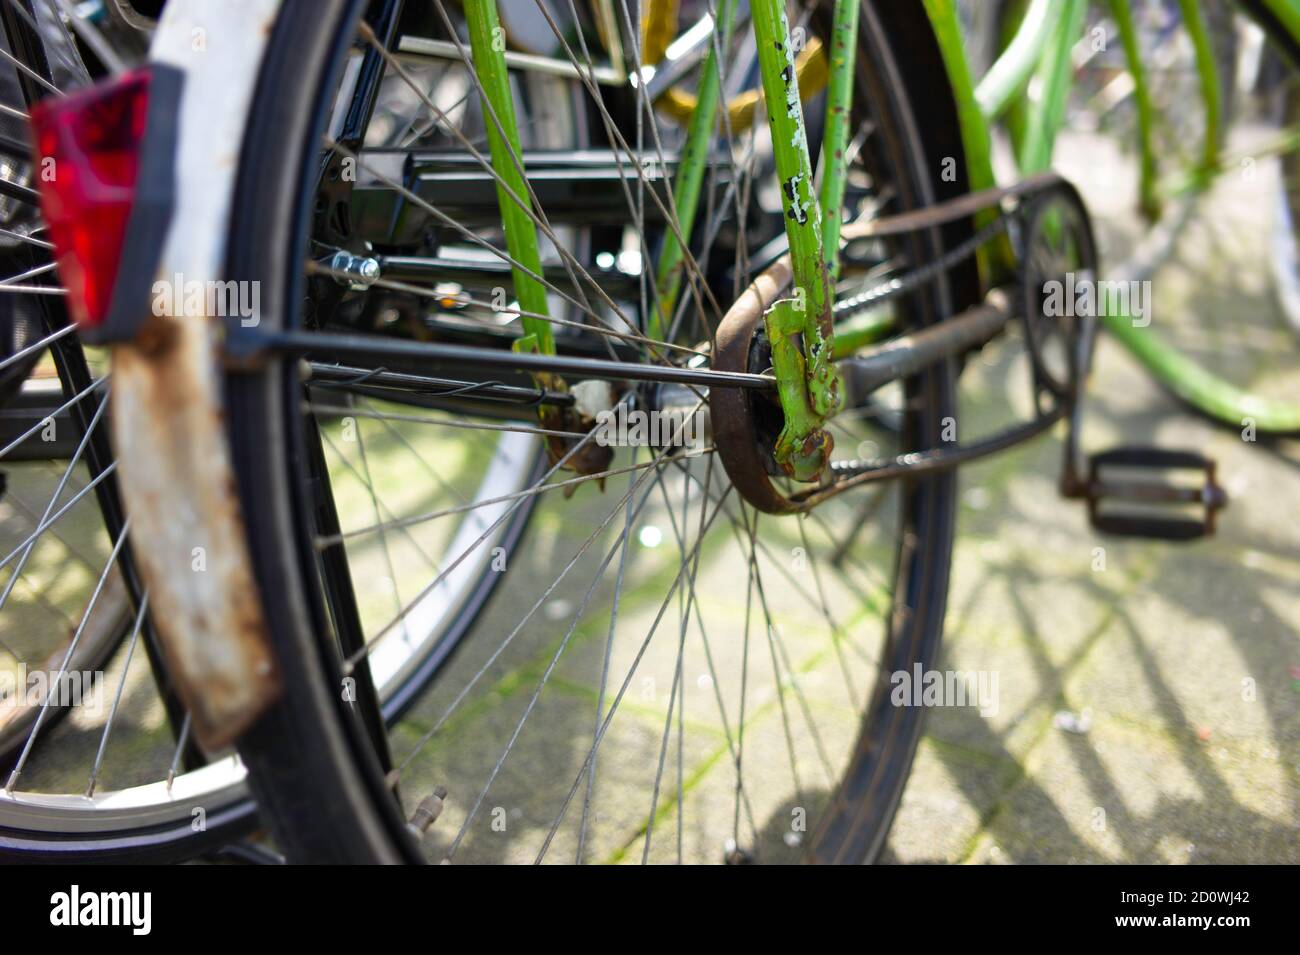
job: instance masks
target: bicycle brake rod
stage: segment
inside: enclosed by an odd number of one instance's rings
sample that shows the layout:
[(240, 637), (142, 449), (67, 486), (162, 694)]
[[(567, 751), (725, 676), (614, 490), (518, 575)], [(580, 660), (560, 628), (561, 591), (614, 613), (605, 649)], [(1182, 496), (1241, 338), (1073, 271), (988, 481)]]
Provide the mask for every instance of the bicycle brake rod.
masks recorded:
[(407, 358), (458, 366), (522, 372), (545, 372), (616, 381), (622, 380), (663, 382), (703, 386), (723, 386), (762, 390), (775, 388), (777, 380), (771, 375), (624, 362), (563, 355), (551, 355), (472, 346), (309, 331), (281, 331), (231, 330), (226, 337), (226, 351), (237, 360), (254, 359), (267, 352), (347, 358), (390, 359)]

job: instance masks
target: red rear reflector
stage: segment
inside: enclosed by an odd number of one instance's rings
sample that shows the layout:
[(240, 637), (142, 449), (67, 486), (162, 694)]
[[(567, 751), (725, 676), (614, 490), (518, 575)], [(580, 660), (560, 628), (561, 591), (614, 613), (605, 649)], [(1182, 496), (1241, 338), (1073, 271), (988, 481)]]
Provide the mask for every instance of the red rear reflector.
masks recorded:
[(30, 110), (37, 160), (36, 175), (43, 215), (56, 251), (60, 277), (65, 286), (73, 320), (82, 327), (98, 327), (108, 316), (128, 222), (133, 207), (147, 116), (151, 76), (147, 68), (120, 75), (112, 81), (60, 98), (47, 99)]

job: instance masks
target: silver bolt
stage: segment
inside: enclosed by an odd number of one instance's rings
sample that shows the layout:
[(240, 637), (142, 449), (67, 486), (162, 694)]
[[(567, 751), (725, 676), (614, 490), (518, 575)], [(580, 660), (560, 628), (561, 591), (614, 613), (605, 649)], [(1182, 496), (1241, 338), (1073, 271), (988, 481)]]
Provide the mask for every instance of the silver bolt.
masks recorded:
[(365, 290), (375, 283), (381, 276), (380, 263), (374, 258), (354, 255), (345, 251), (337, 251), (326, 263), (327, 268), (335, 274), (335, 280), (355, 291)]

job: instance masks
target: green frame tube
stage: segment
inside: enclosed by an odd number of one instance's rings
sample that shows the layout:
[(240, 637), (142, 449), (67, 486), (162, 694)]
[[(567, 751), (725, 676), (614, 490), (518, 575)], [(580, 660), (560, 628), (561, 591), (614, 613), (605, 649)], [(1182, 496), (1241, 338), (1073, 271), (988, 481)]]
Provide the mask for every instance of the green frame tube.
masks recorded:
[(1061, 9), (1060, 0), (1032, 0), (1012, 40), (979, 82), (974, 95), (986, 120), (992, 123), (1007, 110), (1015, 97), (1024, 91), (1058, 22)]
[[(1108, 315), (1102, 318), (1103, 326), (1155, 376), (1188, 404), (1227, 424), (1241, 427), (1249, 418), (1261, 433), (1283, 433), (1300, 431), (1300, 404), (1275, 401), (1243, 391), (1201, 367), (1147, 329), (1133, 324), (1129, 316)], [(1062, 122), (1070, 81), (1070, 50), (1078, 36), (1084, 11), (1083, 0), (1064, 0), (1062, 15), (1050, 40), (1040, 52), (1039, 74), (1044, 80), (1044, 96), (1030, 114), (1025, 144), (1021, 150), (1023, 173), (1049, 166), (1052, 145)], [(977, 101), (960, 41), (960, 32), (951, 0), (923, 0), (948, 68), (948, 78), (961, 113), (962, 135), (973, 185), (986, 170), (991, 177), (989, 121), (982, 111), (973, 112), (963, 106)], [(1127, 0), (1108, 0), (1117, 23), (1135, 84), (1143, 158), (1143, 212), (1158, 210), (1154, 154), (1151, 141), (1154, 113)], [(1294, 37), (1300, 40), (1300, 0), (1261, 0), (1277, 21)], [(1194, 191), (1208, 184), (1206, 175), (1195, 175), (1179, 191)], [(1222, 157), (1216, 154), (1213, 168), (1222, 171)], [(1211, 82), (1203, 71), (1202, 83)], [(846, 340), (842, 348), (856, 344)], [(996, 105), (992, 95), (986, 102)]]
[(1028, 116), (1025, 135), (1018, 159), (1021, 174), (1032, 174), (1050, 168), (1056, 136), (1064, 121), (1073, 68), (1071, 52), (1081, 33), (1088, 0), (1063, 0), (1061, 13), (1039, 66), (1038, 75), (1042, 81), (1041, 98), (1032, 105)]
[(1300, 0), (1260, 0), (1267, 10), (1288, 33), (1292, 37), (1300, 41)]
[(947, 73), (958, 114), (970, 191), (978, 191), (993, 187), (997, 184), (992, 162), (992, 139), (989, 124), (978, 102), (966, 54), (955, 0), (924, 0), (923, 4), (933, 29)]
[[(924, 0), (924, 7), (930, 20), (948, 76), (958, 115), (969, 189), (975, 191), (996, 187), (997, 183), (992, 157), (992, 139), (990, 126), (978, 101), (966, 54), (955, 0)], [(1003, 236), (990, 247), (982, 248), (976, 253), (980, 270), (988, 287), (997, 284), (1014, 269), (1015, 256), (1008, 240)], [(996, 213), (992, 210), (985, 210), (975, 216), (976, 227), (981, 227), (991, 221)]]
[(1241, 428), (1252, 422), (1259, 433), (1292, 433), (1300, 431), (1300, 404), (1278, 401), (1246, 392), (1211, 373), (1153, 334), (1151, 327), (1135, 326), (1128, 315), (1104, 315), (1102, 324), (1139, 362), (1183, 400), (1226, 425)]
[(1109, 8), (1116, 24), (1125, 54), (1128, 71), (1134, 84), (1134, 95), (1137, 115), (1140, 163), (1139, 170), (1139, 205), (1141, 213), (1150, 222), (1156, 221), (1162, 213), (1162, 201), (1158, 183), (1158, 162), (1155, 155), (1153, 137), (1155, 120), (1149, 85), (1128, 0), (1108, 0)]
[(827, 265), (832, 281), (839, 276), (839, 251), (843, 204), (847, 172), (847, 154), (855, 70), (860, 0), (835, 0), (829, 58), (829, 78), (825, 111), (821, 189), (819, 197), (822, 212), (823, 244)]
[(769, 120), (776, 173), (780, 184), (795, 287), (807, 298), (807, 311), (819, 319), (826, 318), (825, 334), (829, 335), (829, 293), (822, 233), (821, 210), (813, 189), (813, 175), (801, 100), (794, 72), (794, 58), (784, 0), (753, 0), (751, 7), (761, 73)]
[(832, 442), (821, 424), (839, 408), (840, 394), (833, 363), (831, 292), (823, 242), (821, 207), (813, 187), (812, 167), (784, 0), (751, 0), (752, 17), (790, 252), (793, 280), (792, 297), (777, 302), (765, 317), (785, 423), (776, 443), (775, 458), (785, 471), (798, 480), (814, 480), (828, 463)]
[[(496, 190), (508, 251), (513, 259), (535, 275), (543, 274), (535, 223), (525, 206), (530, 203), (525, 177), (517, 120), (505, 57), (504, 31), (500, 24), (495, 0), (462, 0), (469, 31), (473, 65), (481, 85), (489, 118), (486, 124), (492, 166), (499, 177)], [(546, 290), (539, 281), (516, 266), (512, 266), (514, 290), (522, 312), (535, 314), (519, 317), (525, 334), (519, 345), (546, 354), (555, 354), (555, 348), (551, 324), (541, 317), (549, 314)]]
[[(822, 426), (841, 401), (832, 360), (856, 345), (886, 333), (887, 323), (881, 315), (837, 341), (833, 337), (829, 259), (836, 262), (844, 172), (842, 158), (851, 106), (856, 2), (837, 0), (827, 130), (827, 163), (820, 196), (816, 196), (784, 0), (752, 0), (752, 12), (794, 277), (794, 295), (777, 303), (766, 317), (786, 423), (777, 446), (777, 459), (792, 477), (809, 480), (821, 473), (829, 456), (830, 438)], [(1026, 37), (1016, 55), (980, 93), (974, 88), (964, 54), (954, 0), (923, 0), (938, 40), (958, 108), (971, 189), (994, 185), (988, 117), (998, 115), (1024, 80), (1024, 60), (1033, 40), (1050, 32), (1038, 65), (1044, 95), (1031, 111), (1020, 158), (1025, 173), (1049, 167), (1071, 80), (1071, 49), (1082, 27), (1087, 0), (1053, 0), (1061, 9), (1051, 31), (1029, 15), (1015, 38)], [(548, 315), (546, 288), (524, 270), (541, 273), (538, 236), (528, 203), (519, 134), (495, 0), (463, 0), (474, 64), (491, 120), (486, 124), (493, 167), (501, 178), (497, 192), (509, 254), (523, 267), (511, 269), (521, 311)], [(1300, 407), (1247, 394), (1218, 378), (1125, 318), (1110, 316), (1104, 324), (1149, 370), (1188, 402), (1222, 421), (1239, 424), (1249, 418), (1264, 432), (1300, 430)], [(694, 146), (673, 187), (688, 242), (720, 99), (719, 65), (706, 66), (697, 115), (692, 118), (690, 141)], [(1218, 150), (1220, 111), (1218, 78), (1206, 25), (1193, 0), (1179, 0), (1196, 50), (1209, 134), (1201, 165), (1207, 177), (1221, 165)], [(1127, 0), (1110, 0), (1138, 90), (1146, 87)], [(544, 317), (520, 316), (525, 334), (516, 347), (554, 354), (552, 327)], [(1300, 0), (1262, 0), (1277, 20), (1300, 39)], [(1154, 181), (1149, 93), (1138, 93), (1144, 140), (1144, 183)], [(681, 247), (676, 262), (660, 260), (657, 276), (674, 300), (680, 284)], [(735, 0), (719, 0), (725, 35), (729, 36)], [(1037, 18), (1042, 2), (1034, 0), (1028, 14)]]
[(736, 0), (718, 0), (717, 13), (722, 29), (721, 43), (716, 47), (711, 43), (704, 59), (697, 91), (697, 106), (692, 116), (674, 184), (673, 197), (681, 238), (671, 229), (665, 235), (656, 267), (656, 288), (658, 292), (658, 307), (649, 317), (648, 336), (660, 340), (671, 323), (682, 283), (683, 243), (689, 244), (698, 208), (706, 163), (718, 120), (718, 107), (722, 103), (721, 80), (721, 65), (717, 62), (716, 53), (719, 48), (724, 51), (730, 47)]
[(1199, 171), (1206, 176), (1212, 175), (1217, 166), (1221, 139), (1221, 124), (1222, 100), (1218, 68), (1204, 16), (1195, 0), (1179, 0), (1180, 8), (1184, 23), (1193, 42), (1200, 89), (1205, 115), (1205, 134), (1199, 166)]

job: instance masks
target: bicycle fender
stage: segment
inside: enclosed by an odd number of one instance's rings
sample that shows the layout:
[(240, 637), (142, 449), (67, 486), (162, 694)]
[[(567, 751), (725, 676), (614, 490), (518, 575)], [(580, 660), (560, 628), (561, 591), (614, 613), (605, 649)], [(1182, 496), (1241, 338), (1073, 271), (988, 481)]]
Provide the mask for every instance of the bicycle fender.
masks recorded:
[(149, 59), (182, 74), (173, 156), (175, 199), (155, 271), (154, 293), (182, 282), (184, 287), (139, 303), (146, 312), (133, 339), (113, 344), (111, 421), (122, 495), (130, 518), (134, 554), (146, 582), (154, 626), (171, 681), (190, 712), (193, 734), (207, 750), (229, 745), (278, 697), (280, 682), (252, 570), (227, 438), (219, 354), (224, 317), (210, 314), (224, 299), (205, 293), (203, 314), (187, 314), (190, 288), (221, 288), (228, 221), (244, 130), (268, 38), (281, 0), (170, 0), (153, 37)]

